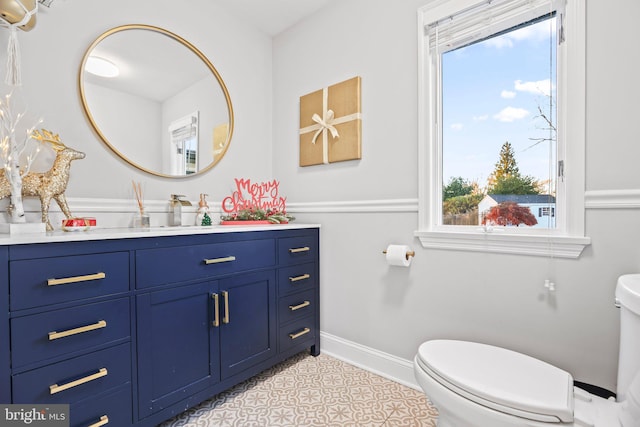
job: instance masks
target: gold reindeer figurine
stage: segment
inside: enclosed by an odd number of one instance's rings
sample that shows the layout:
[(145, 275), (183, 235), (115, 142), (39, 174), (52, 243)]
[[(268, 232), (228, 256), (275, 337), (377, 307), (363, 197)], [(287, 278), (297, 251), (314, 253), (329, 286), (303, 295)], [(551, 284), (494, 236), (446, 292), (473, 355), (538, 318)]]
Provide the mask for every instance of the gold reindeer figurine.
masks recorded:
[[(32, 138), (40, 141), (49, 143), (56, 152), (56, 157), (50, 170), (43, 173), (28, 172), (22, 179), (22, 195), (39, 197), (41, 203), (42, 217), (42, 222), (46, 224), (47, 231), (53, 230), (48, 213), (51, 199), (55, 200), (67, 219), (73, 217), (70, 211), (64, 194), (69, 180), (70, 164), (72, 160), (85, 158), (85, 154), (65, 146), (60, 140), (60, 137), (42, 128), (42, 133), (36, 130), (32, 133)], [(11, 188), (4, 172), (0, 176), (0, 199), (10, 196)]]

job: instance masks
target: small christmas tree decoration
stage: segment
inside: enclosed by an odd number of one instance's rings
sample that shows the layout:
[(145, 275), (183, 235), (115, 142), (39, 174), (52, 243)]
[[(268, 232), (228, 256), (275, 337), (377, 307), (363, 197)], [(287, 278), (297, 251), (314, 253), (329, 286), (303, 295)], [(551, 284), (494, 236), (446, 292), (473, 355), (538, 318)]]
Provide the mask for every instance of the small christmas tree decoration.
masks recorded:
[(209, 217), (208, 213), (205, 213), (203, 218), (202, 221), (201, 225), (204, 226), (210, 226), (212, 225), (212, 221), (210, 215)]

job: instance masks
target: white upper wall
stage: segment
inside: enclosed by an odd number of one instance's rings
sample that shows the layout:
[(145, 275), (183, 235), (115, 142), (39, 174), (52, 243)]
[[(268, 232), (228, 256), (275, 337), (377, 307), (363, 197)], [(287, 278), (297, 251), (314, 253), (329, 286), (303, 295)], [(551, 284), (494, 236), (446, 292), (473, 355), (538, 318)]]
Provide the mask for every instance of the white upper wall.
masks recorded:
[[(235, 177), (268, 179), (272, 177), (271, 165), (272, 89), (271, 38), (232, 16), (211, 0), (192, 0), (178, 3), (171, 0), (68, 0), (63, 2), (54, 2), (51, 8), (41, 7), (37, 25), (30, 33), (18, 33), (22, 54), (22, 88), (15, 91), (15, 97), (23, 99), (31, 116), (44, 118), (42, 127), (59, 133), (64, 143), (87, 154), (86, 158), (73, 163), (66, 197), (131, 198), (131, 179), (144, 183), (147, 199), (168, 200), (170, 193), (186, 194), (191, 201), (197, 201), (199, 192), (208, 193), (210, 201), (215, 204), (232, 191)], [(206, 55), (220, 73), (228, 88), (235, 113), (235, 128), (230, 147), (223, 161), (203, 176), (183, 179), (163, 179), (142, 172), (128, 165), (112, 153), (93, 131), (82, 109), (78, 86), (78, 71), (86, 49), (100, 34), (113, 27), (131, 23), (159, 26), (177, 34), (192, 43)], [(5, 49), (8, 31), (2, 30), (0, 34), (0, 46)], [(1, 94), (11, 90), (0, 83)], [(2, 55), (2, 68), (6, 56)]]
[[(297, 201), (340, 200), (417, 197), (417, 35), (416, 10), (428, 0), (345, 0), (334, 4), (274, 38), (274, 166), (276, 174), (284, 183), (295, 181), (297, 185), (289, 189), (288, 194)], [(636, 122), (637, 109), (634, 100), (640, 97), (640, 86), (635, 83), (640, 65), (640, 50), (634, 45), (639, 36), (636, 21), (640, 13), (640, 2), (633, 0), (617, 0), (614, 7), (606, 2), (590, 1), (587, 6), (587, 190), (640, 188), (637, 161), (640, 155)], [(361, 161), (303, 168), (298, 167), (298, 138), (299, 96), (356, 75), (362, 76), (363, 141)], [(327, 184), (327, 176), (341, 182), (339, 186)], [(314, 187), (313, 193), (304, 189)]]
[[(640, 232), (637, 209), (587, 209), (585, 230), (592, 243), (577, 260), (426, 249), (412, 236), (418, 225), (417, 209), (386, 213), (386, 201), (418, 198), (417, 83), (417, 9), (428, 0), (346, 0), (337, 2), (274, 38), (273, 48), (274, 90), (274, 171), (290, 201), (309, 202), (299, 219), (323, 224), (321, 239), (321, 326), (322, 332), (410, 360), (423, 340), (434, 338), (459, 338), (497, 344), (533, 355), (570, 371), (576, 379), (615, 390), (619, 325), (618, 310), (612, 305), (617, 276), (640, 271)], [(639, 29), (640, 1), (620, 0), (615, 2), (589, 1), (587, 5), (587, 85), (586, 190), (640, 190), (638, 130), (635, 117), (640, 87), (634, 83), (640, 71)], [(362, 160), (302, 168), (298, 166), (299, 96), (357, 75), (362, 76)], [(410, 269), (386, 266), (381, 251), (390, 243), (411, 244), (417, 253)], [(342, 201), (362, 201), (368, 208), (341, 211)], [(550, 295), (543, 286), (545, 278), (556, 282), (556, 292)], [(317, 209), (313, 202), (325, 202)]]
[[(274, 170), (290, 200), (300, 201), (351, 200), (417, 198), (417, 57), (416, 12), (422, 1), (350, 0), (338, 2), (332, 7), (323, 10), (274, 39)], [(362, 110), (362, 160), (299, 168), (298, 155), (299, 97), (355, 76), (361, 76)]]
[(638, 165), (640, 157), (640, 138), (638, 130), (638, 110), (637, 101), (640, 97), (640, 87), (637, 83), (640, 65), (640, 50), (637, 45), (640, 35), (637, 22), (640, 17), (640, 2), (633, 0), (618, 0), (614, 2), (591, 1), (587, 5), (587, 173), (586, 182), (587, 190), (630, 189), (640, 189), (640, 175)]

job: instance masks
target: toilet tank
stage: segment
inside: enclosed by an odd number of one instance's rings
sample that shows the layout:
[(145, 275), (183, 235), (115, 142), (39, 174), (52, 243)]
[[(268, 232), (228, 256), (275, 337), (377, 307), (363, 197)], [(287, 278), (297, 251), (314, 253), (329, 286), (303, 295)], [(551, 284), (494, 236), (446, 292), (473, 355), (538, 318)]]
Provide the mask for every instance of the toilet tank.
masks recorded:
[(640, 274), (622, 275), (618, 280), (615, 295), (616, 299), (616, 303), (620, 308), (620, 340), (618, 374), (617, 389), (617, 401), (624, 401), (630, 384), (634, 378), (640, 371)]

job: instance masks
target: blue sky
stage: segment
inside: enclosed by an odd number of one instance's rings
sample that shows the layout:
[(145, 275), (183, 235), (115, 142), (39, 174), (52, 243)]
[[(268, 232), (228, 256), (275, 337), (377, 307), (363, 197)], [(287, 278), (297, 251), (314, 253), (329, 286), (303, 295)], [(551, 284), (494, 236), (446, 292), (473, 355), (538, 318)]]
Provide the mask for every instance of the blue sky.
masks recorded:
[[(535, 142), (528, 138), (548, 137), (550, 132), (542, 130), (548, 126), (539, 116), (537, 106), (541, 106), (546, 113), (549, 109), (549, 93), (555, 99), (555, 18), (553, 18), (462, 48), (443, 54), (443, 183), (447, 183), (451, 177), (459, 176), (484, 186), (498, 159), (501, 146), (508, 140), (513, 146), (520, 171), (524, 175), (530, 175), (539, 180), (549, 179), (550, 150), (549, 143), (544, 142), (532, 147)], [(552, 155), (551, 164), (555, 164), (555, 146)], [(550, 48), (554, 57), (550, 64)]]

